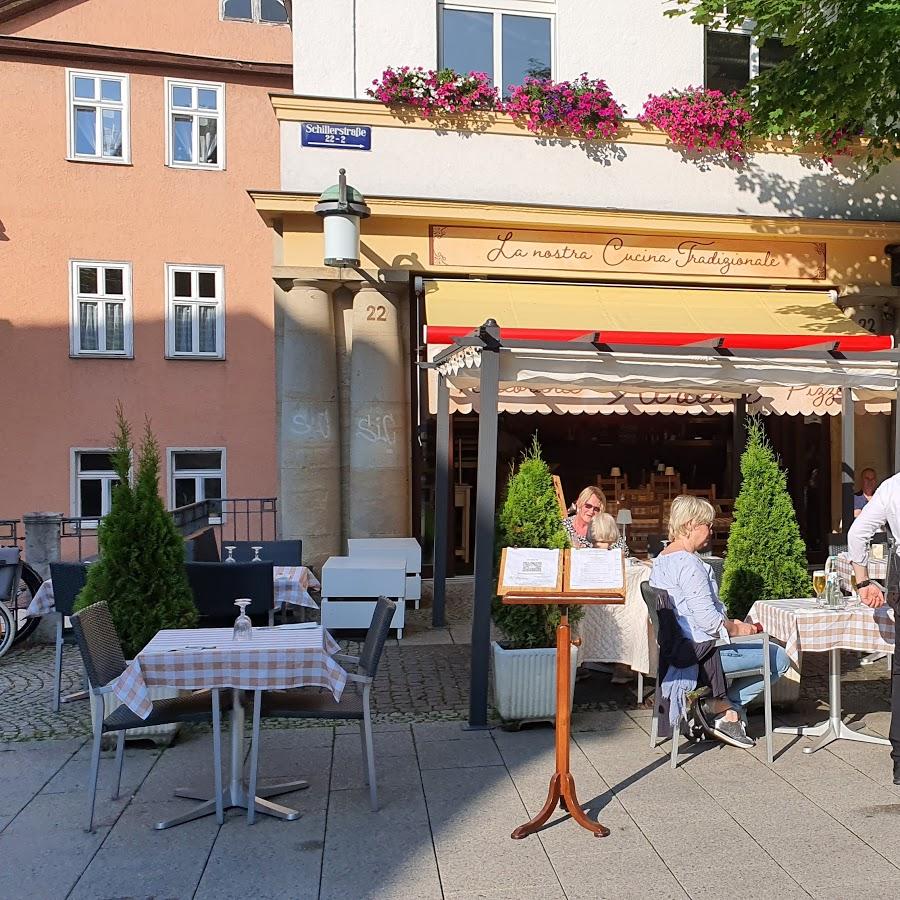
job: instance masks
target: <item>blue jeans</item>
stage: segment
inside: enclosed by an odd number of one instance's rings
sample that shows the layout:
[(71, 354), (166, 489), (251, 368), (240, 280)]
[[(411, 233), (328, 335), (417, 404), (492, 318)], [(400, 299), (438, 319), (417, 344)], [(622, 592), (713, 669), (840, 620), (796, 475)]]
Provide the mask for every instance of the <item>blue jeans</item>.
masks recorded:
[[(763, 651), (761, 642), (724, 646), (719, 650), (723, 669), (727, 679), (729, 673), (763, 666)], [(746, 707), (764, 691), (764, 680), (761, 674), (747, 676), (730, 681), (727, 692), (729, 700), (736, 706)], [(772, 683), (785, 674), (790, 666), (790, 661), (784, 649), (775, 643), (770, 643), (769, 647), (770, 679)]]

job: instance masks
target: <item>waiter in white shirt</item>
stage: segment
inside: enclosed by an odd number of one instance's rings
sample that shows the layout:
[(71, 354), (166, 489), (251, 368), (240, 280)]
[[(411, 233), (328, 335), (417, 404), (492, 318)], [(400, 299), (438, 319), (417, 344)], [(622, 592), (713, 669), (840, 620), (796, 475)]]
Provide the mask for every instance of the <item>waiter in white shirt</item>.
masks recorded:
[[(860, 600), (869, 607), (877, 608), (885, 604), (884, 594), (879, 586), (868, 578), (869, 547), (873, 536), (887, 525), (894, 536), (900, 535), (900, 472), (887, 479), (880, 485), (854, 521), (848, 532), (848, 550), (856, 577), (857, 588)], [(895, 784), (900, 784), (900, 654), (894, 652), (892, 678), (892, 716), (889, 737), (892, 745), (891, 756), (893, 760), (893, 779)], [(895, 557), (890, 559), (888, 569), (890, 582), (886, 586), (896, 613), (896, 601), (893, 592), (899, 560)]]

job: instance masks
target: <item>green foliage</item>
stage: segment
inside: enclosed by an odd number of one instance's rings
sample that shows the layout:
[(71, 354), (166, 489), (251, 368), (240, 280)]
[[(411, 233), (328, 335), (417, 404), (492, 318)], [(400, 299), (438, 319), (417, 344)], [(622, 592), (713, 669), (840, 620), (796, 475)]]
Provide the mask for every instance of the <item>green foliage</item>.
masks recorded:
[(197, 623), (197, 614), (184, 569), (185, 554), (184, 543), (159, 495), (160, 458), (158, 445), (147, 421), (145, 425), (133, 483), (130, 474), (133, 446), (130, 426), (125, 418), (122, 406), (118, 403), (112, 462), (120, 482), (113, 488), (111, 510), (100, 522), (98, 533), (100, 556), (88, 569), (88, 580), (76, 603), (77, 610), (104, 599), (108, 604), (127, 657), (132, 658), (160, 629), (192, 627)]
[(724, 23), (728, 28), (742, 25), (747, 19), (754, 21), (754, 33), (759, 44), (776, 37), (794, 51), (791, 57), (758, 76), (745, 92), (753, 114), (753, 129), (758, 135), (774, 137), (789, 135), (803, 143), (824, 143), (828, 153), (838, 153), (861, 133), (871, 140), (864, 161), (871, 172), (900, 153), (900, 0), (842, 0), (836, 3), (804, 0), (668, 0), (678, 8), (667, 11), (668, 16), (688, 13), (696, 24)]
[[(498, 557), (502, 547), (524, 547), (554, 549), (569, 547), (568, 536), (562, 524), (551, 473), (541, 454), (536, 436), (531, 447), (525, 451), (517, 470), (511, 471), (505, 498), (498, 516), (497, 539)], [(512, 648), (553, 647), (556, 642), (556, 628), (559, 622), (559, 611), (556, 605), (504, 605), (495, 597), (493, 608), (493, 621), (505, 633)], [(581, 617), (581, 607), (572, 606), (569, 615), (571, 624)]]
[(754, 601), (811, 596), (811, 582), (807, 569), (806, 548), (800, 532), (792, 502), (787, 490), (786, 477), (766, 436), (760, 419), (749, 418), (747, 444), (741, 459), (742, 486), (735, 503), (734, 520), (730, 530), (723, 576), (721, 595), (732, 617), (743, 619)]

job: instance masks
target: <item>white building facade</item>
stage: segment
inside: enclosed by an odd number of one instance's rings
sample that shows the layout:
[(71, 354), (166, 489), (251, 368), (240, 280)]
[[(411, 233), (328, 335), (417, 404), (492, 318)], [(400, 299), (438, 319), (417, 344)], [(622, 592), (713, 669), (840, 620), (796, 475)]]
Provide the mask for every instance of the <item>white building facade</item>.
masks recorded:
[[(815, 152), (799, 153), (787, 143), (759, 143), (742, 166), (689, 155), (672, 147), (663, 133), (634, 121), (648, 95), (691, 85), (737, 89), (785, 52), (776, 42), (759, 48), (750, 34), (708, 31), (684, 17), (668, 18), (663, 0), (446, 0), (294, 0), (294, 94), (272, 96), (281, 134), (281, 184), (251, 192), (257, 207), (276, 235), (280, 492), (285, 534), (302, 537), (316, 560), (341, 551), (346, 537), (412, 534), (429, 541), (429, 382), (416, 366), (451, 333), (495, 317), (502, 329), (755, 334), (765, 328), (811, 334), (833, 328), (825, 305), (837, 306), (871, 333), (893, 333), (898, 292), (886, 247), (900, 243), (900, 165), (893, 164), (866, 180), (848, 160), (829, 166)], [(432, 120), (373, 101), (365, 93), (387, 66), (486, 71), (502, 90), (531, 72), (562, 80), (582, 74), (604, 79), (627, 115), (614, 141), (585, 143), (562, 135), (534, 136), (503, 114)], [(662, 460), (681, 469), (686, 482), (733, 483), (735, 450), (729, 426), (716, 426), (729, 402), (673, 405), (670, 397), (605, 411), (579, 401), (578, 433), (597, 444), (596, 456), (575, 461), (559, 449), (567, 494), (623, 456), (635, 456), (633, 482)], [(804, 505), (811, 486), (826, 495), (822, 507), (802, 512), (813, 545), (840, 519), (840, 491), (821, 487), (838, 478), (839, 452), (831, 436), (840, 399), (817, 397), (798, 403), (775, 397), (764, 411), (795, 421), (782, 440), (825, 444), (821, 457), (797, 459), (796, 501)], [(365, 196), (373, 215), (363, 221), (359, 269), (323, 266), (321, 219), (313, 212), (320, 193), (336, 181), (339, 167)], [(536, 427), (551, 447), (562, 448), (572, 423), (556, 405), (505, 399), (510, 453)], [(889, 474), (890, 417), (865, 414), (858, 403), (858, 462)], [(468, 425), (462, 416), (457, 445), (457, 562), (468, 563), (466, 523), (474, 480), (466, 469)], [(302, 126), (347, 125), (365, 133), (368, 149), (304, 139)], [(691, 439), (709, 455), (660, 459), (661, 453), (624, 450), (635, 441), (673, 447)], [(660, 429), (654, 412), (684, 412), (677, 429)], [(461, 414), (478, 405), (455, 397)]]

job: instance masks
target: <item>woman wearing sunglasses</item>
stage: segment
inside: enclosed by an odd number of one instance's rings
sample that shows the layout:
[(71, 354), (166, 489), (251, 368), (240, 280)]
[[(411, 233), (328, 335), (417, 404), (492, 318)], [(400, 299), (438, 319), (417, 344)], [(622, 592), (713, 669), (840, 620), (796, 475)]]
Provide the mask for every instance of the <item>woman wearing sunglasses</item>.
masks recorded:
[[(595, 546), (591, 533), (591, 524), (595, 516), (602, 514), (606, 511), (606, 500), (605, 495), (599, 487), (592, 485), (581, 490), (575, 503), (575, 513), (563, 519), (563, 524), (568, 536), (572, 548), (591, 548)], [(628, 550), (623, 538), (620, 536), (613, 546), (622, 549), (625, 556), (629, 555)]]

